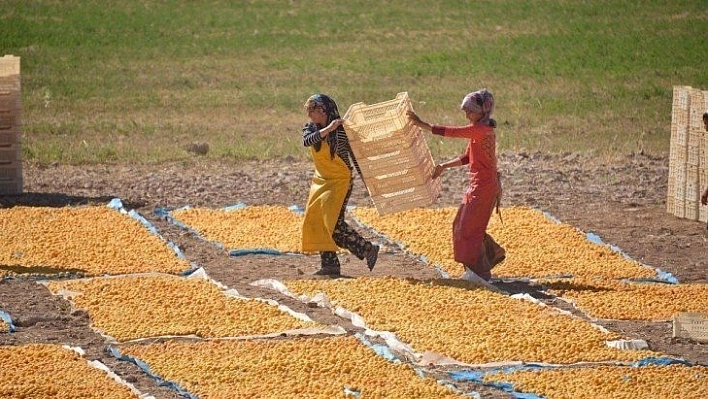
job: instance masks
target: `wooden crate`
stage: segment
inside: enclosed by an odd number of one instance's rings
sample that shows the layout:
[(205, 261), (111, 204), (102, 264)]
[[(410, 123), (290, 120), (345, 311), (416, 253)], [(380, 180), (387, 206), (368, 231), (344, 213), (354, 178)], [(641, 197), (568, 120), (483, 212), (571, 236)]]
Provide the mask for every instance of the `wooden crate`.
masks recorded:
[(706, 185), (704, 172), (708, 167), (708, 150), (705, 131), (701, 117), (708, 107), (708, 101), (703, 91), (686, 86), (674, 86), (673, 94), (669, 162), (669, 176), (667, 193), (666, 208), (668, 212), (678, 217), (693, 220), (701, 220), (708, 217), (707, 212), (700, 203), (700, 197)]
[(7, 111), (21, 111), (21, 96), (20, 91), (13, 86), (11, 87), (2, 85), (3, 78), (0, 78), (0, 110)]
[(371, 195), (375, 196), (383, 194), (397, 192), (412, 187), (423, 185), (429, 181), (435, 166), (431, 163), (426, 163), (426, 165), (417, 165), (412, 167), (404, 168), (392, 173), (378, 175), (368, 179), (367, 187)]
[[(672, 136), (672, 142), (674, 142), (685, 145), (686, 143), (681, 141), (678, 137), (674, 137), (675, 131), (678, 131), (674, 128), (688, 128), (688, 123), (690, 106), (690, 92), (691, 88), (686, 86), (675, 86), (673, 90), (673, 98), (671, 118)], [(681, 132), (685, 132), (685, 130), (681, 130)]]
[(23, 182), (21, 178), (14, 180), (0, 180), (0, 196), (13, 195), (18, 195), (22, 194), (23, 190)]
[(702, 140), (705, 135), (705, 131), (702, 127), (701, 129), (695, 128), (690, 128), (688, 132), (688, 144), (686, 150), (687, 153), (686, 158), (686, 162), (688, 166), (700, 166), (700, 155), (702, 144)]
[(690, 94), (691, 86), (673, 86), (673, 97), (672, 108), (677, 109), (688, 110), (689, 108)]
[(21, 130), (21, 100), (19, 92), (0, 92), (0, 132), (8, 130)]
[(685, 201), (684, 218), (692, 220), (698, 220), (699, 215), (700, 197), (702, 192), (699, 186), (699, 166), (687, 165), (686, 170), (686, 178)]
[(22, 108), (21, 99), (20, 62), (19, 57), (7, 56), (0, 57), (0, 129), (9, 129), (19, 127), (20, 123), (20, 117)]
[(0, 147), (6, 147), (14, 145), (18, 145), (21, 144), (21, 134), (20, 130), (9, 129), (7, 130), (0, 130)]
[(697, 342), (708, 343), (708, 314), (688, 312), (684, 312), (678, 314), (673, 317), (673, 337), (686, 338)]
[(396, 150), (388, 152), (368, 153), (372, 155), (362, 157), (357, 155), (357, 159), (361, 169), (365, 177), (370, 176), (372, 177), (396, 172), (404, 168), (414, 167), (423, 164), (432, 164), (432, 160), (426, 163), (426, 157), (430, 156), (426, 141), (422, 136), (411, 137), (407, 147), (400, 148)]
[(361, 170), (363, 178), (376, 209), (381, 214), (396, 212), (417, 207), (427, 206), (436, 203), (440, 188), (440, 179), (430, 180), (435, 165), (426, 142), (423, 132), (411, 122), (407, 115), (407, 111), (413, 109), (407, 93), (398, 93), (395, 99), (371, 105), (360, 103), (353, 104), (344, 115), (344, 127)]
[(16, 163), (22, 160), (22, 150), (21, 145), (17, 144), (8, 146), (0, 147), (0, 166), (3, 166)]
[(12, 111), (4, 110), (0, 109), (0, 133), (2, 132), (11, 130), (18, 131), (21, 129), (21, 112), (17, 111)]
[(19, 77), (4, 77), (0, 76), (0, 110), (7, 111), (17, 112), (21, 111), (21, 92), (20, 88)]
[(412, 137), (423, 137), (422, 131), (409, 121), (403, 122), (393, 122), (393, 118), (389, 118), (384, 120), (348, 127), (345, 125), (345, 130), (354, 132), (349, 136), (350, 144), (355, 153), (368, 154), (382, 154), (392, 152), (400, 149), (409, 147), (413, 144)]
[(705, 111), (706, 113), (704, 96), (703, 91), (697, 89), (693, 89), (689, 91), (690, 98), (689, 102), (688, 125), (690, 129), (699, 129), (704, 130), (704, 125), (702, 120), (702, 116)]
[(13, 161), (15, 162), (0, 163), (0, 195), (16, 195), (21, 194), (23, 190), (22, 167), (22, 161)]
[[(386, 101), (370, 105), (360, 102), (351, 105), (344, 117), (345, 121), (345, 127), (348, 124), (357, 126), (355, 139), (362, 140), (369, 139), (377, 135), (386, 134), (388, 130), (396, 130), (402, 128), (407, 121), (406, 111), (412, 108), (410, 100), (407, 92), (402, 92), (397, 94), (393, 100)], [(364, 135), (357, 127), (370, 123), (380, 122), (394, 123), (398, 122), (398, 125), (384, 130), (364, 131)]]
[(686, 177), (687, 179), (686, 167), (685, 163), (670, 161), (669, 172), (669, 189), (667, 194), (667, 198), (671, 198), (671, 201), (667, 200), (667, 205), (670, 201), (673, 207), (667, 209), (668, 212), (676, 216), (681, 218), (685, 217)]
[(20, 179), (22, 178), (22, 161), (19, 160), (11, 162), (6, 162), (0, 165), (0, 181), (8, 181)]
[(21, 194), (23, 189), (22, 168), (21, 123), (21, 113), (22, 109), (21, 100), (20, 58), (9, 55), (0, 57), (0, 195), (14, 195)]
[[(703, 196), (702, 195), (704, 191), (708, 188), (708, 167), (704, 166), (703, 168), (699, 169), (699, 195)], [(701, 204), (699, 206), (699, 211), (698, 220), (705, 223), (708, 223), (708, 207)], [(702, 165), (706, 165), (705, 163)]]
[(0, 58), (0, 76), (11, 76), (20, 74), (20, 57), (16, 57), (12, 55), (6, 55)]
[(23, 184), (22, 179), (17, 179), (15, 180), (7, 180), (9, 181), (0, 180), (0, 196), (13, 195), (18, 195), (22, 194), (23, 190)]
[(426, 207), (436, 202), (440, 190), (439, 183), (439, 179), (431, 180), (422, 185), (401, 190), (394, 192), (371, 196), (378, 213), (382, 215), (398, 212), (419, 207)]

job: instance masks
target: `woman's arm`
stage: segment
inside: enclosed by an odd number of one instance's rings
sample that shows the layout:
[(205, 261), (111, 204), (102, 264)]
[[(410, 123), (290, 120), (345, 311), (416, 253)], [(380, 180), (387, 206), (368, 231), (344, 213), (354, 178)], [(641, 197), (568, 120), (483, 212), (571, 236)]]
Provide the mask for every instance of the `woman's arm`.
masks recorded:
[(303, 145), (306, 147), (312, 146), (322, 142), (322, 137), (320, 131), (314, 123), (308, 123), (303, 127), (302, 132)]
[(432, 180), (440, 176), (444, 170), (451, 168), (460, 166), (464, 165), (464, 161), (461, 156), (452, 160), (445, 162), (439, 164), (435, 166), (432, 176)]
[(424, 121), (413, 111), (408, 110), (407, 114), (410, 119), (416, 126), (429, 131), (434, 134), (448, 137), (452, 137), (474, 139), (482, 139), (493, 128), (483, 123), (463, 126), (451, 126), (435, 125)]
[(410, 110), (408, 112), (407, 110), (407, 115), (414, 124), (415, 125), (426, 130), (431, 131), (432, 131), (432, 125), (428, 123), (423, 121), (414, 111)]
[(493, 130), (490, 126), (483, 124), (473, 124), (475, 125), (456, 126), (431, 125), (431, 132), (437, 135), (441, 135), (445, 137), (458, 138), (465, 138), (469, 139), (480, 140), (484, 138), (486, 134)]
[(322, 129), (317, 129), (317, 125), (314, 123), (308, 123), (303, 129), (303, 145), (306, 147), (311, 146), (320, 142), (332, 132), (336, 130), (342, 123), (342, 119), (335, 119), (326, 127)]

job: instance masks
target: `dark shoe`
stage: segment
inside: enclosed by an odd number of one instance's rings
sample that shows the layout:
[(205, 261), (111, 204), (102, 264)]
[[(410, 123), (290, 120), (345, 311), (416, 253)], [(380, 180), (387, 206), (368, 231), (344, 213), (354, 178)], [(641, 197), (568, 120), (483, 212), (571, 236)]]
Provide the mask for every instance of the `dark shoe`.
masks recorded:
[(501, 263), (505, 260), (505, 254), (503, 254), (497, 257), (491, 262), (491, 266), (493, 267)]
[(322, 276), (340, 276), (342, 271), (338, 268), (322, 268), (317, 271), (313, 273), (313, 275)]
[(378, 255), (380, 248), (379, 246), (374, 244), (369, 250), (365, 257), (366, 259), (367, 265), (370, 271), (372, 271), (377, 261)]
[(495, 267), (495, 266), (504, 261), (506, 256), (506, 252), (504, 248), (499, 245), (491, 236), (485, 234), (483, 244), (485, 248), (487, 258), (490, 264), (491, 268)]

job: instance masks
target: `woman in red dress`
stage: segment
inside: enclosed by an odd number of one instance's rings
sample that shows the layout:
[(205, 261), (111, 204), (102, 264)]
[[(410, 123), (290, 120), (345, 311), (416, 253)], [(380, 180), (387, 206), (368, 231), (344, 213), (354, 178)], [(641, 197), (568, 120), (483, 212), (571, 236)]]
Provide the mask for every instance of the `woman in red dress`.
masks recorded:
[(465, 138), (469, 140), (465, 151), (461, 156), (435, 166), (432, 178), (438, 178), (444, 170), (452, 167), (469, 165), (470, 183), (459, 207), (453, 225), (453, 244), (455, 261), (463, 264), (466, 270), (461, 278), (473, 281), (488, 281), (491, 277), (491, 269), (505, 259), (505, 251), (486, 231), (490, 217), (501, 196), (501, 186), (497, 169), (495, 128), (497, 123), (491, 117), (494, 107), (494, 97), (486, 88), (465, 95), (461, 107), (470, 123), (464, 126), (447, 126), (428, 124), (412, 111), (407, 114), (414, 124), (437, 135), (455, 138)]

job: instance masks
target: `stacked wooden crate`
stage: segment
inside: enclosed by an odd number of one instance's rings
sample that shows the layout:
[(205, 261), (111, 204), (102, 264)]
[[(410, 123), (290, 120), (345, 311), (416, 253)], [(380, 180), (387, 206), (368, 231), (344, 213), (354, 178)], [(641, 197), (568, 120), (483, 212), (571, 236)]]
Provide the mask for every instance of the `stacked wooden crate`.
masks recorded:
[(708, 92), (703, 91), (686, 86), (674, 86), (673, 91), (669, 171), (667, 199), (667, 211), (675, 216), (692, 220), (708, 221), (708, 207), (701, 205), (700, 198), (704, 190), (708, 185), (708, 134), (705, 129), (702, 119), (703, 113), (708, 112)]
[(395, 99), (371, 105), (360, 103), (353, 104), (344, 116), (344, 124), (352, 149), (360, 167), (364, 181), (377, 211), (381, 214), (393, 213), (417, 207), (423, 207), (436, 203), (440, 190), (440, 179), (430, 179), (435, 165), (429, 150), (422, 131), (410, 121), (406, 113), (412, 108), (408, 93), (404, 92), (398, 94)]
[(22, 157), (21, 134), (21, 113), (20, 58), (9, 55), (0, 58), (0, 195), (14, 195), (22, 193)]

